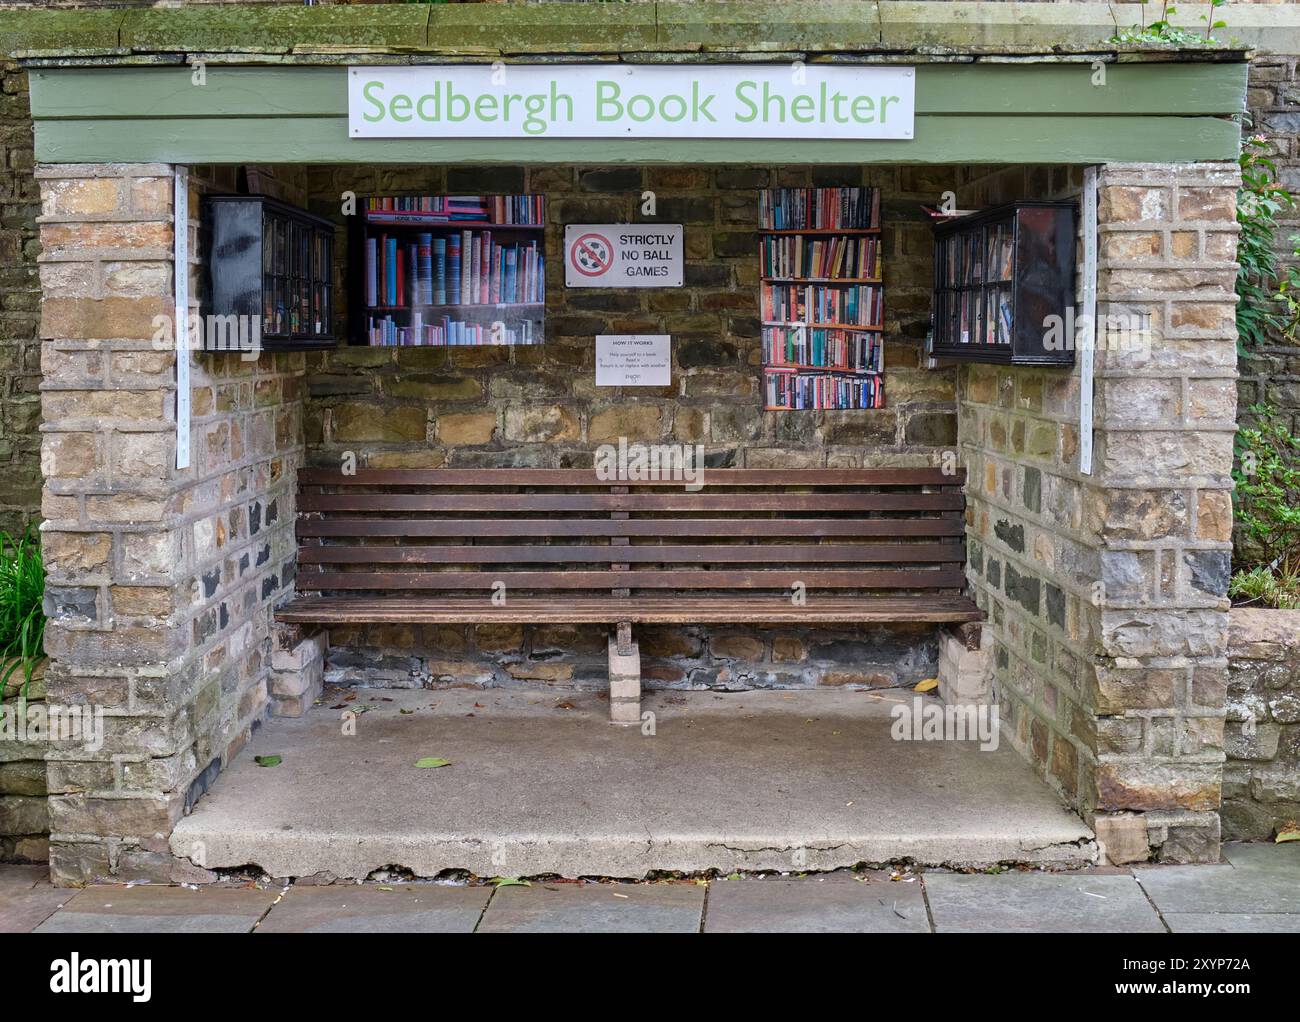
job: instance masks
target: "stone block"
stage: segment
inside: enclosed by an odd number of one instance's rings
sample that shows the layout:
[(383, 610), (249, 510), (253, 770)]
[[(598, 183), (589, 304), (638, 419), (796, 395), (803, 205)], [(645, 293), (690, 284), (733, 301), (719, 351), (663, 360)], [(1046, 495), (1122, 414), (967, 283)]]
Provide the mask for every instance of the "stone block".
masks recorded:
[(611, 723), (626, 725), (638, 724), (640, 720), (641, 669), (640, 652), (636, 643), (631, 643), (630, 652), (624, 653), (619, 652), (616, 639), (612, 636), (608, 641), (608, 653)]
[(1135, 813), (1118, 813), (1120, 814), (1098, 815), (1093, 822), (1093, 828), (1108, 862), (1114, 865), (1122, 865), (1137, 862), (1146, 862), (1150, 857), (1147, 824), (1143, 815)]
[(938, 691), (940, 698), (948, 705), (988, 705), (993, 703), (993, 628), (981, 628), (979, 648), (971, 650), (963, 638), (949, 630), (942, 631), (939, 638)]

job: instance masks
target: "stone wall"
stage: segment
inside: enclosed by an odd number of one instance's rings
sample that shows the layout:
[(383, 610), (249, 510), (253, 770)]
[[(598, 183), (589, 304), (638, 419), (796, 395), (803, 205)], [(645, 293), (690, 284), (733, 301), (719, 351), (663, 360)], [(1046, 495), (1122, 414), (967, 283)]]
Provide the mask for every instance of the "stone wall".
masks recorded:
[[(310, 462), (335, 467), (349, 450), (370, 467), (590, 466), (595, 446), (619, 440), (702, 444), (712, 467), (844, 467), (936, 463), (956, 441), (955, 369), (921, 369), (919, 342), (928, 327), (932, 232), (919, 207), (951, 187), (961, 193), (978, 168), (559, 168), (390, 169), (369, 174), (362, 168), (310, 168), (307, 175), (312, 208), (337, 220), (342, 192), (544, 192), (549, 205), (546, 343), (540, 346), (457, 349), (348, 347), (309, 356), (306, 436)], [(883, 188), (886, 337), (886, 408), (867, 411), (766, 413), (762, 410), (756, 219), (760, 187), (865, 184)], [(937, 673), (937, 646), (934, 628), (895, 627), (866, 630), (720, 629), (637, 629), (648, 686), (732, 688), (823, 685), (873, 687), (913, 683)], [(336, 682), (387, 685), (444, 684), (606, 686), (606, 628), (418, 627), (332, 628), (328, 678)], [(565, 289), (560, 257), (565, 222), (681, 222), (685, 224), (686, 286), (680, 289)], [(608, 332), (669, 333), (673, 338), (673, 381), (668, 388), (611, 389), (594, 386), (594, 335)], [(656, 217), (638, 212), (647, 189), (656, 195)]]
[(41, 487), (38, 425), (40, 417), (40, 348), (37, 338), (39, 284), (35, 262), (38, 245), (35, 218), (39, 208), (39, 196), (33, 175), (32, 126), (28, 107), (26, 73), (8, 60), (0, 62), (0, 478), (0, 531), (18, 535), (37, 522)]
[(1233, 325), (1236, 168), (1211, 164), (1186, 166), (1114, 165), (1102, 169), (1100, 180), (1098, 314), (1130, 316), (1141, 326), (1141, 343), (1096, 352), (1095, 462), (1091, 476), (1078, 471), (1078, 372), (970, 367), (961, 382), (962, 450), (969, 471), (970, 581), (995, 630), (995, 682), (1012, 739), (1052, 784), (1117, 845), (1177, 861), (1217, 856), (1229, 565), (1231, 440), (1235, 427), (1235, 332)]
[(1227, 711), (1227, 762), (1224, 772), (1222, 817), (1225, 840), (1269, 840), (1285, 825), (1300, 822), (1300, 612), (1236, 607), (1229, 613), (1229, 665)]
[[(103, 708), (105, 739), (101, 748), (53, 748), (48, 758), (52, 875), (60, 883), (106, 878), (167, 880), (177, 878), (165, 839), (173, 824), (242, 745), (265, 714), (270, 650), (269, 605), (293, 584), (293, 479), (301, 456), (300, 355), (265, 356), (251, 363), (230, 355), (193, 357), (192, 467), (175, 469), (175, 352), (155, 344), (156, 317), (172, 314), (172, 178), (166, 165), (44, 166), (36, 172), (42, 189), (41, 235), (44, 501), (50, 701)], [(197, 223), (198, 191), (206, 185), (199, 171), (191, 198), (191, 223)]]

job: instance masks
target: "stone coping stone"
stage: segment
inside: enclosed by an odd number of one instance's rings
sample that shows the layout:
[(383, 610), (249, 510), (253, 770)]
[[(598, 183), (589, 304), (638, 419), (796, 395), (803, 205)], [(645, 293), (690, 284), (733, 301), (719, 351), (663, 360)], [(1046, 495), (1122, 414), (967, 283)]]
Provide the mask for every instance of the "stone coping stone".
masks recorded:
[[(1243, 60), (1247, 47), (1266, 44), (1281, 50), (1300, 41), (1300, 14), (1282, 5), (1267, 5), (1267, 21), (1248, 4), (1234, 5), (1226, 17), (1246, 39), (1210, 49), (1110, 43), (1116, 23), (1107, 4), (908, 2), (902, 0), (832, 0), (794, 5), (773, 0), (665, 0), (631, 4), (372, 4), (353, 6), (223, 5), (103, 10), (0, 10), (0, 49), (24, 57), (46, 57), (73, 64), (95, 57), (133, 63), (142, 54), (238, 54), (253, 58), (338, 59), (341, 54), (384, 56), (422, 54), (455, 58), (545, 54), (566, 58), (591, 54), (627, 55), (637, 60), (664, 54), (699, 60), (702, 55), (913, 54), (919, 59), (962, 59), (978, 54), (1057, 58), (1073, 53), (1116, 55), (1140, 60), (1197, 59)], [(1138, 24), (1142, 6), (1132, 3), (1116, 14), (1120, 25)], [(1184, 12), (1178, 17), (1196, 28), (1195, 13)]]

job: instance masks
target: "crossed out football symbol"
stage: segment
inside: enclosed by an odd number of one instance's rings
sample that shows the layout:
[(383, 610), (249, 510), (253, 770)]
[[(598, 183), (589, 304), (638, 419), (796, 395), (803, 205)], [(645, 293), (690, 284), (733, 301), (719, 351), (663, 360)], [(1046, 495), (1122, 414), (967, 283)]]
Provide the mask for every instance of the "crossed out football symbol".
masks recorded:
[(589, 233), (579, 237), (573, 245), (570, 258), (576, 271), (586, 276), (593, 277), (605, 274), (612, 267), (614, 252), (613, 247), (607, 238), (597, 233)]

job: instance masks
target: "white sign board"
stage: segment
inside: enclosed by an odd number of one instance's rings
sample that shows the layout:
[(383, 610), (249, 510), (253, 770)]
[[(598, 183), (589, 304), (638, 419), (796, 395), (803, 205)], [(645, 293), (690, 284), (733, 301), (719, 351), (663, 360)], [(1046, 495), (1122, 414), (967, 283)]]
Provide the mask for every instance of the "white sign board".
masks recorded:
[(568, 287), (661, 288), (684, 286), (683, 226), (679, 224), (570, 224), (565, 227), (564, 254), (565, 282)]
[(597, 335), (596, 340), (596, 386), (669, 386), (671, 381), (671, 340), (669, 335)]
[(686, 138), (911, 139), (914, 133), (915, 68), (898, 66), (805, 65), (797, 62), (767, 65), (452, 65), (353, 67), (348, 72), (350, 138)]

